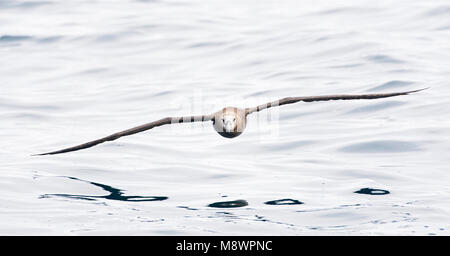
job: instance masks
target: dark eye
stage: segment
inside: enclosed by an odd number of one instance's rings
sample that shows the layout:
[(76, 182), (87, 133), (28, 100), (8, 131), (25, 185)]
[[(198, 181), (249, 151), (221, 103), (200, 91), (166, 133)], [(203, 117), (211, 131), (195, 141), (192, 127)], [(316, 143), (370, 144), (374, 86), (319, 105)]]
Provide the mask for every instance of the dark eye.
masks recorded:
[(223, 118), (222, 121), (223, 122), (226, 120)]
[(235, 117), (234, 119), (233, 117), (233, 121), (236, 121)]

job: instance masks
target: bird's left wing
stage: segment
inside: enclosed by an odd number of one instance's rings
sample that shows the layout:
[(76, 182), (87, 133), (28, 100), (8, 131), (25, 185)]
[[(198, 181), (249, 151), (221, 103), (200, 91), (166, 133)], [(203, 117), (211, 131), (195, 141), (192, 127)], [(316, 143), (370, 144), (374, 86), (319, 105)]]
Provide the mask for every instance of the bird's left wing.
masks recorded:
[(168, 124), (178, 123), (193, 122), (200, 122), (213, 120), (214, 115), (201, 115), (199, 116), (172, 117), (161, 118), (162, 119), (145, 124), (132, 128), (119, 132), (115, 133), (105, 137), (72, 147), (50, 152), (39, 154), (36, 155), (51, 155), (65, 153), (79, 150), (89, 148), (104, 142), (112, 141), (124, 136), (127, 136), (141, 132), (160, 126)]

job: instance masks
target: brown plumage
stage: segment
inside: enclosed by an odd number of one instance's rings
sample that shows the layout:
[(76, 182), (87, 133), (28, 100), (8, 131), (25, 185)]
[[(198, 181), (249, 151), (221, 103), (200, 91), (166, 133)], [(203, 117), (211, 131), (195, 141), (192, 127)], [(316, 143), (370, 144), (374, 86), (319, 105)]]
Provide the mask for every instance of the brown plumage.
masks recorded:
[(427, 89), (427, 88), (417, 90), (401, 92), (372, 94), (352, 95), (331, 95), (319, 96), (297, 97), (289, 97), (250, 108), (241, 109), (233, 107), (226, 107), (219, 111), (209, 115), (190, 116), (180, 117), (168, 117), (139, 126), (115, 133), (105, 137), (72, 147), (67, 148), (60, 150), (39, 154), (37, 155), (50, 155), (64, 153), (88, 148), (104, 142), (116, 140), (121, 137), (130, 135), (148, 130), (159, 126), (176, 123), (194, 122), (213, 121), (213, 128), (222, 136), (228, 138), (233, 138), (239, 136), (245, 130), (247, 119), (247, 115), (272, 107), (295, 103), (301, 101), (308, 102), (317, 101), (340, 100), (369, 99), (374, 99), (405, 95)]
[[(246, 111), (238, 108), (232, 107), (227, 107), (219, 111), (214, 114), (213, 125), (215, 130), (222, 136), (228, 138), (233, 138), (239, 136), (244, 130), (246, 126), (246, 115), (247, 117)], [(225, 124), (227, 121), (231, 123), (229, 130)]]

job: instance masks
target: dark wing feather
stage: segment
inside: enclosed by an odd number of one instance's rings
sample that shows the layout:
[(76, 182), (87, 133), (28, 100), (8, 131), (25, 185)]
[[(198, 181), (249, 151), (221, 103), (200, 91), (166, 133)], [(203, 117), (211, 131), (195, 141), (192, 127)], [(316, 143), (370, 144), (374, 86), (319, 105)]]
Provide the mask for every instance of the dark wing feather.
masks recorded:
[(50, 155), (64, 153), (89, 148), (104, 142), (111, 141), (115, 140), (121, 137), (130, 135), (134, 134), (160, 126), (168, 124), (177, 123), (192, 122), (205, 121), (209, 121), (213, 119), (213, 115), (204, 115), (200, 116), (175, 117), (168, 117), (152, 122), (132, 128), (119, 132), (110, 135), (100, 139), (95, 140), (82, 144), (72, 147), (67, 148), (60, 150), (39, 154), (36, 155)]
[(422, 89), (402, 92), (388, 93), (371, 94), (349, 95), (332, 95), (318, 96), (296, 97), (289, 97), (257, 106), (258, 107), (248, 108), (246, 110), (246, 115), (256, 112), (272, 107), (295, 103), (301, 101), (308, 102), (317, 101), (340, 100), (344, 100), (367, 99), (374, 99), (390, 97), (404, 95), (424, 90), (429, 88), (424, 88)]

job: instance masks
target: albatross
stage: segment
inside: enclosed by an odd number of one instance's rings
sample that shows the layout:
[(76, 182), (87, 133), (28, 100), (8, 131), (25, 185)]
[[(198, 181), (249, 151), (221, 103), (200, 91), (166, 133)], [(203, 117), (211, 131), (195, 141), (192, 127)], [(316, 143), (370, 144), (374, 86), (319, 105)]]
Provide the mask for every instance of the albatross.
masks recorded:
[(301, 101), (306, 102), (338, 100), (378, 99), (403, 95), (421, 91), (429, 88), (401, 92), (385, 93), (368, 94), (346, 95), (348, 94), (338, 95), (308, 96), (302, 97), (288, 97), (254, 107), (244, 109), (233, 107), (226, 107), (214, 113), (206, 115), (175, 117), (167, 117), (151, 122), (132, 128), (112, 134), (108, 136), (79, 145), (63, 149), (40, 154), (36, 155), (51, 155), (64, 153), (89, 148), (108, 141), (113, 141), (121, 137), (132, 135), (141, 132), (157, 127), (165, 125), (178, 123), (199, 122), (211, 121), (215, 130), (222, 136), (226, 138), (233, 138), (239, 136), (245, 129), (248, 115), (266, 109), (273, 107), (296, 103)]

